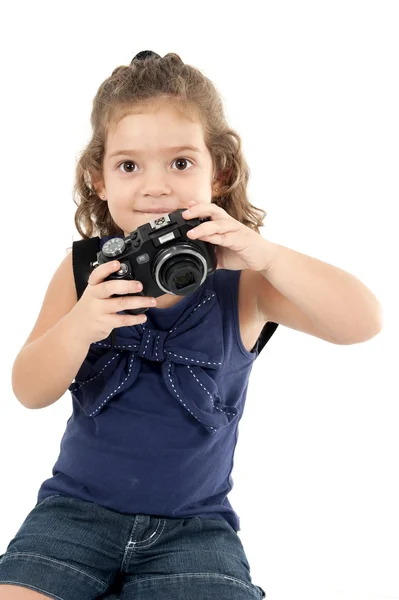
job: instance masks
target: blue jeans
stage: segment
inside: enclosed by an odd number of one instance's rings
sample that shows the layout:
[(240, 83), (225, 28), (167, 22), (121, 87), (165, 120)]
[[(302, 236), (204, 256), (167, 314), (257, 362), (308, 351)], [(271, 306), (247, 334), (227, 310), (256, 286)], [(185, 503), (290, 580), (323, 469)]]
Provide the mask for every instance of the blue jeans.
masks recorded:
[(56, 600), (94, 600), (98, 599), (143, 600), (257, 600), (265, 597), (264, 591), (252, 583), (247, 559), (239, 536), (227, 521), (208, 518), (169, 518), (142, 514), (132, 515), (122, 514), (79, 499), (57, 495), (48, 497), (32, 510), (0, 559), (0, 584), (17, 584), (42, 593)]

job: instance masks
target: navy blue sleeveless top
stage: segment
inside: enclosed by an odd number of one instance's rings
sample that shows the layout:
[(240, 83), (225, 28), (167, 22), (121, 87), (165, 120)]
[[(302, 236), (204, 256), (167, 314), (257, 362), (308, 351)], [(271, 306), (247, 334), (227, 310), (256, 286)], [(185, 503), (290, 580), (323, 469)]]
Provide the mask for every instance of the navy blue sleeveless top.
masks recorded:
[(70, 388), (73, 410), (62, 439), (59, 456), (53, 468), (52, 477), (43, 482), (39, 490), (38, 502), (55, 493), (75, 497), (123, 513), (183, 518), (196, 517), (226, 519), (236, 532), (240, 529), (239, 518), (227, 498), (233, 484), (231, 475), (240, 419), (243, 415), (249, 375), (258, 352), (257, 344), (251, 353), (244, 348), (240, 335), (238, 307), (238, 286), (241, 271), (217, 270), (206, 279), (196, 292), (184, 297), (175, 305), (166, 309), (151, 308), (146, 312), (147, 320), (144, 324), (114, 329), (114, 346), (109, 338), (92, 344)]

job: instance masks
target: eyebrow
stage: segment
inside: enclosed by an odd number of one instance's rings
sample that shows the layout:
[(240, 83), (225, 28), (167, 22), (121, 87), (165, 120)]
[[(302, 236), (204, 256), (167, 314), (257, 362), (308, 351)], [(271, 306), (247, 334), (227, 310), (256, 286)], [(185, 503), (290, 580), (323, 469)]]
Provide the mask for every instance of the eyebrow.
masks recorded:
[[(185, 146), (171, 147), (161, 149), (161, 152), (167, 153), (171, 152), (172, 153), (177, 153), (185, 151), (190, 151), (198, 153), (202, 153), (200, 149), (194, 146), (190, 145)], [(125, 150), (119, 150), (110, 155), (109, 158), (111, 158), (122, 155), (127, 155), (140, 154), (140, 151), (131, 149)]]

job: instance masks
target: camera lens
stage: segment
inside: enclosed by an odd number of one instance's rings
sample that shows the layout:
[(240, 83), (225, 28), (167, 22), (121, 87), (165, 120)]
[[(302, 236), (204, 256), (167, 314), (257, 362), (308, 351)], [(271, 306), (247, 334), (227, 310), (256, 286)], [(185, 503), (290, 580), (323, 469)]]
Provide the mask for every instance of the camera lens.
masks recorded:
[(193, 292), (196, 283), (201, 281), (201, 266), (195, 258), (191, 256), (186, 256), (183, 254), (174, 257), (167, 261), (163, 269), (161, 269), (160, 277), (167, 289), (171, 290), (172, 293), (183, 295)]
[(174, 279), (176, 287), (179, 289), (183, 288), (188, 285), (193, 285), (191, 284), (195, 283), (195, 279), (192, 273), (193, 272), (188, 272), (184, 275), (176, 276)]
[(154, 278), (160, 288), (167, 293), (171, 293), (177, 295), (187, 295), (197, 290), (206, 278), (207, 270), (207, 264), (205, 259), (201, 253), (187, 244), (179, 244), (159, 252), (154, 261)]

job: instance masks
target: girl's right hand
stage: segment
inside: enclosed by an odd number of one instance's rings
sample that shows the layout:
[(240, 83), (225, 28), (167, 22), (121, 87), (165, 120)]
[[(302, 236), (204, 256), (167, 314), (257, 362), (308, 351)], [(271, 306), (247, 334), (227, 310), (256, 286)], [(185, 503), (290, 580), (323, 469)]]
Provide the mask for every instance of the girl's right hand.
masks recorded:
[(132, 315), (128, 314), (116, 314), (120, 311), (148, 307), (154, 307), (157, 299), (143, 296), (123, 296), (111, 298), (112, 294), (128, 294), (140, 292), (143, 286), (140, 282), (133, 280), (113, 280), (103, 281), (106, 277), (120, 269), (120, 262), (109, 261), (96, 267), (90, 275), (87, 286), (81, 297), (68, 315), (73, 321), (73, 326), (77, 336), (89, 344), (105, 339), (113, 329), (124, 326), (133, 326), (146, 321), (145, 314)]

